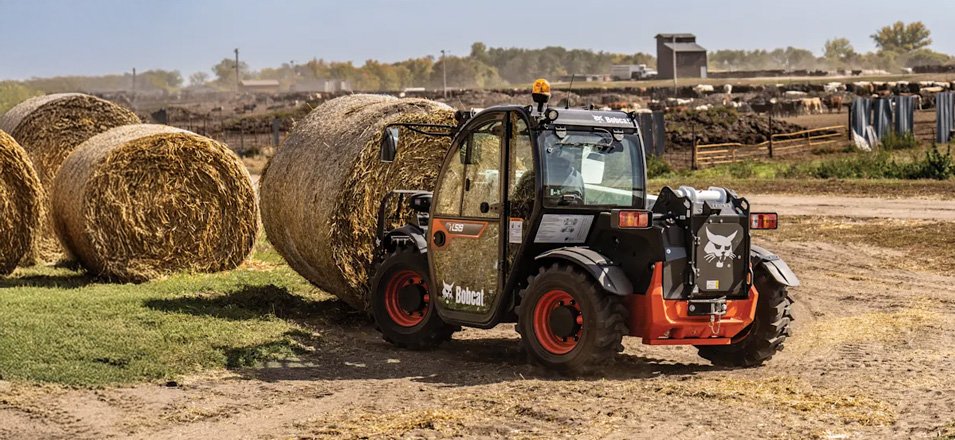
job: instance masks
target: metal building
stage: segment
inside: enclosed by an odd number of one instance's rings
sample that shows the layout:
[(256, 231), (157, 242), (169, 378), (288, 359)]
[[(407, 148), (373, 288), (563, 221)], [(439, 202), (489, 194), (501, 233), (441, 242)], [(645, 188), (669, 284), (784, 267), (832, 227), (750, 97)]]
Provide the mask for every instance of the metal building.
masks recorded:
[(695, 35), (687, 33), (677, 33), (675, 34), (659, 34), (655, 36), (657, 43), (657, 70), (659, 79), (672, 79), (675, 65), (678, 78), (706, 78), (707, 54), (706, 49), (696, 43)]

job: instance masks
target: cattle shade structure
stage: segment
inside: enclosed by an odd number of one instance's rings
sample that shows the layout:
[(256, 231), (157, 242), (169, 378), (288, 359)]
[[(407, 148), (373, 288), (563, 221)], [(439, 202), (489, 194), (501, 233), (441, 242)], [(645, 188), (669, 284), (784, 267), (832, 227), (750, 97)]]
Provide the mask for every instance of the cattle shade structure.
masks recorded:
[(678, 78), (702, 78), (706, 76), (707, 56), (706, 49), (696, 43), (696, 36), (688, 33), (678, 33), (676, 34), (659, 34), (655, 36), (657, 43), (657, 70), (659, 79), (674, 79), (674, 64)]
[(278, 80), (242, 80), (240, 83), (242, 91), (265, 93), (277, 93), (280, 89), (280, 84)]

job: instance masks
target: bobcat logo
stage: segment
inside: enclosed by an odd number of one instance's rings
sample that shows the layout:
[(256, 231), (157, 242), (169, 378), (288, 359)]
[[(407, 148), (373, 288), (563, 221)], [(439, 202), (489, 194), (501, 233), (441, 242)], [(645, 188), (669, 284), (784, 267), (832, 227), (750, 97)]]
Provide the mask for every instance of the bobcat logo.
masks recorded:
[(723, 268), (726, 261), (734, 259), (736, 256), (733, 250), (733, 241), (736, 237), (738, 232), (734, 232), (728, 236), (724, 236), (712, 234), (707, 227), (706, 232), (708, 242), (704, 248), (705, 255), (704, 260), (711, 263), (715, 262), (716, 268)]
[(445, 283), (442, 281), (443, 286), (442, 293), (442, 297), (446, 300), (451, 300), (452, 296), (452, 293), (454, 286), (453, 282), (452, 284)]

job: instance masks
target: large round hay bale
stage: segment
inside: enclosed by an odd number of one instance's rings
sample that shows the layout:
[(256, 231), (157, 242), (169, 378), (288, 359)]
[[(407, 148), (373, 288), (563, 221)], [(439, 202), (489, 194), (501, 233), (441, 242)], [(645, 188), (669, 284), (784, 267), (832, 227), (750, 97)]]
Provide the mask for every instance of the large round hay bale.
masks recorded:
[(258, 228), (256, 199), (250, 176), (235, 154), (222, 144), (191, 132), (160, 125), (130, 125), (112, 129), (81, 144), (64, 163), (54, 183), (53, 202), (55, 227), (65, 247), (93, 274), (117, 281), (141, 281), (176, 272), (211, 272), (231, 269), (241, 264), (253, 248)]
[[(70, 93), (46, 95), (29, 99), (12, 108), (0, 118), (0, 130), (6, 131), (22, 146), (29, 156), (47, 195), (51, 194), (53, 181), (62, 163), (76, 147), (93, 136), (118, 126), (141, 123), (139, 119), (133, 112), (107, 101), (86, 94)], [(53, 261), (61, 256), (62, 250), (53, 231), (48, 200), (44, 204), (48, 215), (44, 217), (34, 250), (22, 261), (26, 265)]]
[(429, 137), (401, 129), (399, 150), (394, 163), (384, 164), (379, 161), (379, 143), (386, 124), (406, 122), (454, 124), (454, 112), (446, 105), (422, 99), (404, 99), (375, 95), (353, 95), (332, 100), (319, 106), (297, 125), (272, 159), (260, 182), (260, 193), (263, 223), (269, 240), (294, 270), (319, 287), (361, 310), (367, 310), (367, 285), (372, 263), (377, 210), (383, 197), (394, 189), (432, 189), (450, 139)]
[(0, 130), (0, 238), (0, 274), (5, 275), (13, 271), (24, 256), (32, 250), (34, 236), (39, 224), (42, 212), (41, 197), (42, 191), (38, 176), (32, 166), (26, 153), (11, 136)]

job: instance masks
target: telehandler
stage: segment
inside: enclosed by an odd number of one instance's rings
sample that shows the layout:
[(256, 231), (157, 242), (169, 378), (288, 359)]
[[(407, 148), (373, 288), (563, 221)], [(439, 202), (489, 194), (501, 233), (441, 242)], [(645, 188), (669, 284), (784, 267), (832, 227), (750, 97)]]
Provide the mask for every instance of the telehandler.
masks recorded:
[(514, 321), (529, 359), (551, 369), (571, 374), (593, 372), (623, 350), (622, 337), (635, 335), (648, 345), (694, 345), (702, 357), (719, 366), (748, 367), (760, 365), (781, 349), (790, 332), (792, 300), (786, 290), (800, 283), (783, 259), (751, 243), (751, 230), (777, 228), (777, 214), (751, 212), (748, 200), (725, 188), (664, 187), (658, 195), (648, 195), (644, 146), (635, 113), (549, 107), (550, 84), (540, 79), (533, 85), (534, 106), (496, 106), (480, 111), (458, 112), (458, 125), (398, 124), (386, 126), (381, 143), (381, 160), (392, 162), (398, 150), (400, 130), (453, 138), (433, 191), (399, 190), (385, 196), (378, 214), (377, 267), (370, 282), (372, 314), (386, 341), (403, 348), (428, 349), (447, 341), (462, 326), (486, 328)]

